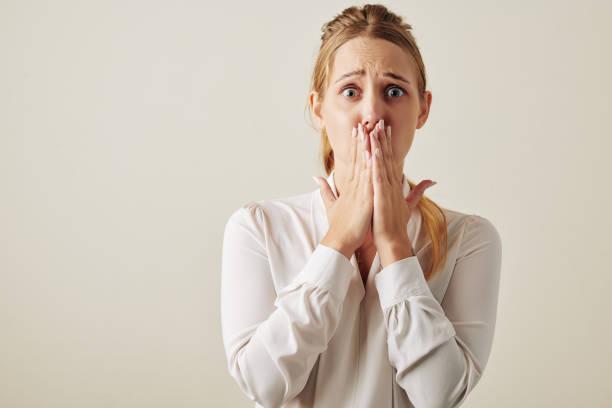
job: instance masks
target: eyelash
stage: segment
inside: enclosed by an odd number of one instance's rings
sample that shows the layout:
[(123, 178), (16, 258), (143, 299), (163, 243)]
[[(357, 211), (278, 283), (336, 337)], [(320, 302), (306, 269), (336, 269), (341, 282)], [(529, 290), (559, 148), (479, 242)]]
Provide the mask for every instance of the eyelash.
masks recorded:
[[(407, 92), (402, 87), (395, 85), (391, 85), (391, 86), (387, 88), (386, 92), (387, 92), (391, 89), (392, 89), (396, 88), (401, 90), (402, 91), (402, 95), (399, 96), (402, 96)], [(352, 86), (346, 86), (341, 89), (340, 94), (343, 94), (345, 90), (350, 89), (356, 89), (356, 87)], [(396, 99), (400, 97), (398, 96), (399, 97), (392, 97), (392, 99)]]

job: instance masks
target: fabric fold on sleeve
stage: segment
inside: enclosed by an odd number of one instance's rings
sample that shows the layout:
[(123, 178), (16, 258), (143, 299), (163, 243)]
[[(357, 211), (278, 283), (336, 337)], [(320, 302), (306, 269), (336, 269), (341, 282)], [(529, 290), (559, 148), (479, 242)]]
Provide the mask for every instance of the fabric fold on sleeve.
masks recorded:
[(307, 262), (288, 285), (275, 293), (266, 251), (264, 230), (260, 225), (265, 216), (259, 207), (242, 209), (233, 215), (226, 226), (223, 248), (222, 277), (222, 318), (224, 345), (230, 373), (245, 394), (252, 400), (263, 406), (279, 406), (296, 396), (304, 387), (318, 357), (326, 348), (337, 327), (353, 271), (353, 266), (345, 256), (336, 250), (319, 243)]
[(417, 256), (412, 256), (394, 262), (388, 265), (375, 276), (375, 280), (382, 310), (386, 309), (394, 304), (402, 301), (412, 295), (423, 294), (433, 296), (424, 276), (419, 262)]
[(347, 293), (353, 271), (353, 266), (347, 258), (340, 252), (323, 244), (318, 244), (311, 256), (307, 264), (296, 277), (292, 283), (280, 291), (279, 295), (293, 289), (300, 284), (306, 283), (330, 292), (340, 300), (344, 299)]
[(501, 262), (501, 238), (489, 220), (474, 215), (466, 226), (461, 248), (463, 253), (458, 258), (442, 306), (432, 294), (416, 256), (405, 258), (386, 266), (375, 278), (387, 335), (387, 346), (389, 360), (396, 370), (395, 379), (406, 393), (415, 407), (455, 407), (464, 402), (481, 377), (492, 346)]

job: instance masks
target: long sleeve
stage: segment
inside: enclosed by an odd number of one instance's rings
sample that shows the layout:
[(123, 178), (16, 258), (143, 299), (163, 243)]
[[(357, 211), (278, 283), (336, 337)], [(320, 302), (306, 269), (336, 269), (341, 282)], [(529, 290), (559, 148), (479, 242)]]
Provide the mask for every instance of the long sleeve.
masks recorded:
[(396, 381), (406, 392), (415, 408), (438, 407), (456, 407), (462, 404), (481, 377), (491, 350), (495, 325), (501, 264), (501, 239), (496, 229), (487, 219), (473, 215), (465, 227), (459, 252), (448, 288), (441, 305), (432, 294), (416, 256), (403, 259), (388, 265), (376, 277), (376, 284), (383, 313), (387, 337), (387, 346), (389, 360), (396, 369)]
[(277, 407), (294, 397), (303, 389), (319, 354), (325, 350), (338, 324), (342, 309), (342, 305), (347, 293), (353, 268), (349, 260), (339, 252), (321, 244), (317, 246), (306, 264), (297, 272), (293, 281), (277, 293), (273, 282), (267, 248), (267, 238), (264, 220), (265, 214), (261, 207), (254, 203), (245, 205), (232, 214), (225, 226), (222, 255), (221, 314), (223, 338), (229, 371), (244, 393), (252, 400), (266, 407)]

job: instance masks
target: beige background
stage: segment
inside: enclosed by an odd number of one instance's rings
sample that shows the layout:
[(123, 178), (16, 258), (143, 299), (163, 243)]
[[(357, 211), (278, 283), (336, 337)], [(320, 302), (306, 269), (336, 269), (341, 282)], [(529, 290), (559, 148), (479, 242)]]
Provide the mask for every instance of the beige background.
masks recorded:
[[(5, 1), (0, 2), (0, 397), (1, 407), (252, 407), (227, 372), (220, 327), (220, 269), (222, 233), (229, 214), (247, 201), (288, 196), (316, 189), (310, 176), (323, 173), (317, 156), (319, 137), (305, 119), (304, 108), (322, 24), (353, 3), (323, 0), (303, 2), (101, 1)], [(483, 378), (469, 397), (465, 407), (600, 407), (611, 401), (611, 256), (609, 232), (612, 227), (610, 179), (612, 66), (612, 6), (606, 1), (430, 2), (401, 0), (384, 3), (411, 23), (425, 60), (433, 102), (429, 121), (417, 134), (404, 170), (414, 182), (428, 177), (439, 182), (427, 194), (441, 206), (491, 219), (503, 238), (503, 261), (497, 327), (491, 356)]]

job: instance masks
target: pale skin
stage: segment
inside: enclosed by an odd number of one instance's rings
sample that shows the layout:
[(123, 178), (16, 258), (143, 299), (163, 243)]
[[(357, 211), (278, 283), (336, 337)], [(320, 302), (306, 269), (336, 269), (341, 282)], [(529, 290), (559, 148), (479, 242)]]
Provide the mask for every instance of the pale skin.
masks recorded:
[[(334, 180), (338, 196), (337, 200), (324, 178), (318, 178), (330, 228), (320, 243), (337, 250), (349, 258), (356, 252), (362, 260), (362, 276), (367, 273), (376, 252), (378, 252), (382, 267), (413, 255), (406, 227), (411, 215), (427, 188), (436, 183), (430, 180), (421, 181), (404, 199), (403, 190), (403, 163), (412, 143), (415, 131), (425, 124), (430, 110), (432, 94), (427, 91), (419, 99), (417, 87), (417, 69), (409, 53), (388, 40), (359, 37), (344, 43), (336, 52), (324, 98), (313, 92), (308, 96), (312, 118), (320, 129), (325, 129), (334, 153)], [(349, 76), (345, 75), (356, 71), (361, 71)]]

